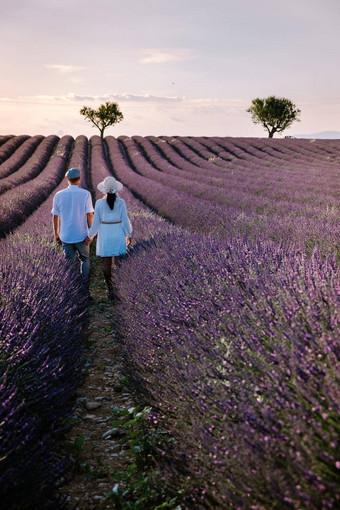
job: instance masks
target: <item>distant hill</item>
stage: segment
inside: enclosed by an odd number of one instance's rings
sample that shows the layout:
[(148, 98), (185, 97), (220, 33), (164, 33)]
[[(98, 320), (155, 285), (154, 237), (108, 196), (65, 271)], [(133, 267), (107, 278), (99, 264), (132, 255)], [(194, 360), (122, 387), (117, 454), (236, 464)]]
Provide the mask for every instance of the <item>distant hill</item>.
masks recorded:
[(307, 138), (326, 139), (340, 139), (340, 131), (322, 131), (324, 132), (320, 132), (311, 134), (297, 134), (293, 135), (295, 139), (296, 138)]

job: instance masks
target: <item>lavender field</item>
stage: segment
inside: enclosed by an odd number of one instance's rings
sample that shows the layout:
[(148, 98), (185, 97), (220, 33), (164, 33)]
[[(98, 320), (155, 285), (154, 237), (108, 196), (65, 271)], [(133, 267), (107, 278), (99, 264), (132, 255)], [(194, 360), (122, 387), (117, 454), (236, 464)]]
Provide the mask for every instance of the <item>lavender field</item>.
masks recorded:
[(80, 137), (0, 136), (1, 333), (0, 396), (0, 496), (13, 505), (40, 506), (67, 475), (67, 459), (56, 448), (84, 371), (81, 354), (86, 336), (88, 303), (82, 291), (80, 278), (52, 241), (51, 212), (53, 194), (67, 185), (63, 176), (71, 165), (82, 169), (82, 187), (92, 190), (94, 199), (101, 198), (96, 186), (111, 173), (126, 186), (120, 194), (126, 201), (135, 233), (129, 255), (116, 274), (120, 302), (114, 306), (114, 327), (119, 339), (129, 380), (139, 392), (140, 402), (153, 408), (152, 419), (173, 436), (175, 448), (168, 463), (165, 451), (164, 482), (171, 492), (180, 488), (184, 505), (189, 508), (254, 509), (334, 509), (340, 506), (339, 385), (339, 312), (340, 140), (320, 140), (195, 137)]

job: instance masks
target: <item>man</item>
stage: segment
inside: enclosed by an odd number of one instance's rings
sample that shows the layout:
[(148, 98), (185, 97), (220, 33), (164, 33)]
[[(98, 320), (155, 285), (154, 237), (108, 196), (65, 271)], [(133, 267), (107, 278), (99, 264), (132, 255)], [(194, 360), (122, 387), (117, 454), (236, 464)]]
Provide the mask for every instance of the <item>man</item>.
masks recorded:
[(53, 200), (53, 210), (52, 208), (54, 239), (57, 244), (62, 245), (65, 253), (66, 259), (74, 261), (77, 255), (81, 264), (81, 275), (87, 280), (89, 275), (90, 265), (89, 247), (84, 241), (87, 237), (89, 233), (89, 228), (92, 224), (94, 210), (90, 193), (87, 190), (79, 188), (80, 180), (80, 170), (77, 168), (72, 168), (66, 172), (66, 176), (68, 183), (68, 187), (56, 193)]

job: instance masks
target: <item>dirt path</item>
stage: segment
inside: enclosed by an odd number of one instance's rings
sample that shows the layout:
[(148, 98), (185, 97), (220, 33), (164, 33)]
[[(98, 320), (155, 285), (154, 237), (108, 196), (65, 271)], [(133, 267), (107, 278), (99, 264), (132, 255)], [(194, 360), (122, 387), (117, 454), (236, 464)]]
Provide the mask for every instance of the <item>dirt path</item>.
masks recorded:
[(89, 349), (86, 353), (89, 357), (89, 369), (84, 385), (79, 388), (77, 402), (73, 417), (75, 422), (67, 438), (74, 445), (71, 449), (76, 466), (75, 475), (72, 481), (60, 491), (67, 496), (70, 508), (76, 510), (82, 510), (114, 508), (113, 502), (104, 498), (112, 490), (115, 484), (113, 476), (117, 471), (124, 471), (130, 462), (126, 455), (126, 441), (123, 430), (114, 428), (110, 424), (114, 415), (113, 408), (128, 409), (135, 406), (134, 396), (124, 385), (124, 373), (119, 357), (119, 347), (116, 343), (114, 333), (112, 329), (112, 319), (115, 306), (107, 300), (105, 286), (101, 272), (95, 261), (92, 265), (90, 291), (94, 301), (90, 308)]

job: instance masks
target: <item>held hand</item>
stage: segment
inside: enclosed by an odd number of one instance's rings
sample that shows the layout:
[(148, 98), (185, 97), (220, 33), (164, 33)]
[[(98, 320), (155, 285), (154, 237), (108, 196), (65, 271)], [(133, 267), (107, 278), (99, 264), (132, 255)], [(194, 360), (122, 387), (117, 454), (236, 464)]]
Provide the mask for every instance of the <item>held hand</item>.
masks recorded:
[(90, 245), (93, 239), (93, 236), (92, 238), (86, 237), (84, 241), (84, 242), (86, 245)]
[(131, 237), (126, 237), (126, 241), (127, 247), (131, 244)]

